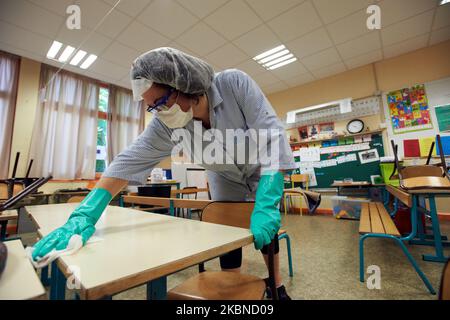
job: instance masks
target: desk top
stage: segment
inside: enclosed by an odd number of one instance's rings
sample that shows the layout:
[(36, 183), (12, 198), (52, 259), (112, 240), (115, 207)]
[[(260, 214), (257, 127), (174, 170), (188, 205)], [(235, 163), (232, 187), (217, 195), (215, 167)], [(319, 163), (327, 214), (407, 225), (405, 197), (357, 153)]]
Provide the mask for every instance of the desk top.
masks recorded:
[(19, 300), (40, 298), (41, 296), (45, 295), (45, 291), (36, 273), (27, 256), (20, 240), (6, 241), (4, 243), (8, 251), (8, 256), (5, 269), (0, 279), (0, 300)]
[[(67, 276), (71, 275), (67, 270), (67, 266), (77, 266), (80, 271), (80, 279), (81, 287), (79, 291), (81, 299), (95, 299), (114, 294), (183, 269), (252, 243), (254, 238), (249, 230), (240, 228), (232, 227), (144, 212), (127, 208), (109, 206), (96, 225), (97, 230), (95, 235), (104, 240), (89, 244), (74, 255), (61, 257), (59, 261), (60, 270)], [(46, 235), (59, 226), (63, 225), (73, 210), (79, 204), (57, 204), (53, 205), (30, 206), (25, 208), (40, 229), (41, 235)]]
[(176, 180), (166, 180), (155, 182), (151, 182), (151, 180), (149, 180), (145, 183), (148, 185), (149, 184), (177, 184), (180, 182)]
[(6, 210), (2, 212), (0, 212), (0, 221), (15, 220), (19, 219), (18, 218), (18, 215), (17, 210)]

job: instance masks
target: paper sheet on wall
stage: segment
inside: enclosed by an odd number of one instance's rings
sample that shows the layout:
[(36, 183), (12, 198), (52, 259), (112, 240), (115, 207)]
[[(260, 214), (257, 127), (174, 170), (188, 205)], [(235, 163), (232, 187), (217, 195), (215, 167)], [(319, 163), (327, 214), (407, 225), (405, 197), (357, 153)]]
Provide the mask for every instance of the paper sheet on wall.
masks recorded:
[(298, 151), (300, 151), (300, 161), (303, 162), (311, 162), (320, 161), (320, 152), (321, 152), (319, 147), (311, 147), (309, 148), (302, 148)]
[(358, 161), (357, 160), (357, 155), (353, 153), (354, 154), (350, 154), (346, 155), (346, 162)]
[(347, 162), (346, 160), (346, 156), (344, 155), (345, 156), (340, 156), (336, 158), (338, 164), (341, 164)]
[(327, 160), (321, 161), (321, 164), (322, 168), (334, 166), (337, 166), (337, 160), (335, 159), (329, 159), (331, 160)]
[[(430, 149), (431, 145), (435, 140), (435, 138), (433, 137), (428, 137), (426, 138), (420, 138), (419, 140), (420, 156), (424, 157), (428, 156)], [(436, 154), (436, 144), (433, 148), (433, 152), (432, 155), (435, 156)]]
[(310, 167), (306, 168), (300, 168), (301, 175), (302, 174), (308, 174), (309, 176), (309, 186), (312, 187), (317, 186), (317, 181), (314, 168)]

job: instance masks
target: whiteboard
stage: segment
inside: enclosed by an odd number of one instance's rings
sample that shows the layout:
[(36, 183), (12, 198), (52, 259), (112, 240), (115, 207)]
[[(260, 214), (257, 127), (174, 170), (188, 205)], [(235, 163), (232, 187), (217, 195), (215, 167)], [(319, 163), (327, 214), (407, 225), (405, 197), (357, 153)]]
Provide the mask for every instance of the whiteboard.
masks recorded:
[[(445, 78), (440, 80), (425, 83), (425, 90), (427, 95), (433, 128), (428, 130), (417, 131), (398, 134), (394, 134), (390, 118), (389, 110), (387, 102), (387, 94), (390, 92), (383, 92), (382, 101), (383, 99), (383, 108), (386, 122), (389, 145), (386, 147), (387, 155), (393, 155), (391, 144), (392, 139), (398, 146), (398, 154), (400, 159), (402, 158), (404, 153), (403, 146), (403, 140), (416, 139), (435, 136), (439, 134), (442, 136), (450, 136), (450, 133), (446, 132), (439, 132), (439, 129), (435, 111), (435, 107), (445, 104), (450, 104), (450, 78)], [(395, 88), (399, 90), (403, 88)]]

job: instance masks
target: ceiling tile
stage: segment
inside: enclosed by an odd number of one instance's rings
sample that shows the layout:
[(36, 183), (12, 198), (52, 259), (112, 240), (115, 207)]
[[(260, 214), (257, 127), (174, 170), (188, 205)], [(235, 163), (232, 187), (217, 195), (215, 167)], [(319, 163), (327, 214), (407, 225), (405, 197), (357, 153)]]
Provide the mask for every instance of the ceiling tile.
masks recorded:
[(132, 64), (132, 63), (140, 54), (139, 52), (123, 45), (118, 42), (114, 42), (102, 53), (101, 58), (102, 58), (110, 62), (115, 63), (121, 66), (129, 68)]
[(263, 87), (271, 85), (281, 81), (268, 71), (263, 73), (262, 73), (252, 77), (260, 87)]
[(236, 47), (229, 43), (224, 46), (205, 56), (205, 59), (213, 64), (225, 69), (231, 68), (248, 59), (248, 56), (243, 53)]
[(267, 0), (246, 0), (247, 2), (256, 12), (264, 21), (267, 21), (282, 13), (291, 8), (304, 2), (306, 0), (285, 0), (281, 1)]
[(313, 75), (309, 73), (306, 73), (284, 81), (285, 82), (291, 87), (299, 86), (300, 85), (310, 82), (314, 81), (315, 79)]
[(235, 66), (235, 68), (240, 70), (243, 71), (251, 76), (254, 76), (267, 71), (266, 70), (266, 69), (257, 63), (252, 59), (250, 59), (246, 61)]
[(336, 44), (340, 44), (358, 37), (371, 32), (375, 32), (377, 31), (372, 31), (367, 28), (367, 17), (366, 10), (361, 10), (342, 19), (328, 25), (327, 24), (327, 28), (332, 38)]
[(337, 63), (327, 67), (312, 71), (313, 75), (318, 79), (324, 78), (338, 74), (343, 72), (347, 70), (346, 69), (345, 65), (341, 62)]
[(368, 52), (376, 50), (381, 48), (380, 36), (378, 32), (373, 32), (353, 40), (347, 42), (337, 46), (337, 48), (343, 59), (348, 59)]
[(203, 22), (200, 22), (176, 39), (176, 42), (193, 51), (197, 53), (202, 56), (207, 54), (213, 51), (223, 45), (227, 42), (224, 38)]
[(313, 3), (324, 22), (326, 24), (333, 22), (337, 20), (355, 12), (361, 9), (367, 9), (368, 6), (373, 3), (373, 0), (341, 0), (337, 1), (333, 0), (313, 0)]
[(56, 14), (50, 12), (32, 3), (22, 0), (1, 0), (0, 20), (6, 21), (17, 26), (49, 38), (53, 38), (64, 21), (62, 17)]
[(306, 35), (296, 39), (286, 44), (287, 48), (298, 58), (301, 59), (305, 57), (315, 53), (331, 47), (333, 45), (331, 40), (324, 28), (320, 28)]
[(50, 47), (52, 43), (52, 39), (47, 38), (23, 29), (2, 21), (0, 21), (0, 41), (18, 49), (20, 49), (31, 52), (38, 56), (45, 57), (47, 52)]
[(206, 0), (208, 1), (202, 0), (177, 0), (177, 2), (188, 10), (197, 17), (202, 19), (224, 4), (230, 0)]
[[(7, 43), (1, 41), (4, 37), (0, 36), (0, 50), (14, 54), (30, 59), (41, 62), (45, 60), (46, 59), (42, 56), (26, 50), (18, 48), (14, 46)], [(0, 21), (0, 26), (1, 28), (2, 24)]]
[(308, 1), (269, 21), (268, 24), (275, 33), (284, 41), (290, 41), (307, 33), (321, 26), (320, 20), (312, 4)]
[(341, 61), (341, 59), (336, 49), (334, 47), (322, 51), (311, 56), (305, 58), (301, 61), (309, 70), (313, 70), (323, 68), (323, 67), (331, 65)]
[(120, 80), (124, 78), (128, 73), (129, 75), (130, 69), (126, 68), (99, 58), (93, 63), (89, 69), (90, 70), (97, 73), (110, 77), (116, 80)]
[(251, 31), (239, 38), (233, 41), (235, 44), (250, 56), (253, 57), (263, 52), (273, 48), (281, 44), (275, 34), (265, 25), (262, 25)]
[(345, 60), (344, 62), (348, 69), (351, 69), (370, 64), (383, 59), (383, 53), (381, 49), (380, 49), (367, 53)]
[(261, 88), (262, 90), (266, 95), (274, 93), (285, 90), (289, 88), (286, 84), (280, 81), (280, 82), (275, 83)]
[(118, 41), (130, 47), (135, 49), (141, 53), (146, 52), (152, 49), (164, 46), (167, 46), (170, 41), (169, 39), (164, 37), (158, 33), (147, 27), (137, 22), (132, 22), (117, 38)]
[(66, 11), (67, 7), (73, 3), (73, 0), (28, 0), (39, 6), (58, 15), (65, 17), (67, 17), (67, 15)]
[(199, 20), (184, 8), (174, 1), (160, 0), (154, 0), (142, 13), (137, 19), (144, 24), (151, 27), (165, 36), (169, 38), (174, 39), (195, 24)]
[[(121, 1), (116, 8), (124, 13), (125, 13), (132, 17), (135, 17), (142, 12), (142, 10), (153, 0), (121, 0)], [(108, 3), (112, 6), (116, 4), (118, 0), (103, 0)]]
[(194, 52), (183, 46), (175, 41), (171, 41), (167, 46), (181, 51), (187, 54), (194, 56), (199, 56), (199, 54)]
[(447, 26), (450, 25), (450, 4), (446, 4), (446, 5), (439, 6), (436, 11), (436, 13), (433, 25), (433, 30), (436, 30)]
[(431, 34), (430, 43), (430, 45), (433, 45), (447, 40), (450, 39), (450, 27), (446, 27), (441, 29), (433, 31)]
[[(91, 29), (94, 29), (102, 19), (106, 16), (113, 6), (99, 0), (77, 0), (75, 3), (80, 6), (81, 12), (81, 17), (82, 29), (85, 25)], [(100, 26), (95, 31), (114, 39), (131, 21), (131, 18), (117, 10), (113, 10), (104, 20)]]
[(282, 80), (287, 80), (308, 72), (305, 68), (300, 62), (297, 61), (281, 67), (271, 71), (278, 78)]
[(389, 58), (393, 57), (409, 52), (425, 47), (427, 43), (429, 36), (428, 34), (420, 36), (389, 46), (384, 47), (384, 50), (383, 48), (385, 58)]
[(232, 40), (249, 31), (262, 23), (262, 22), (250, 8), (246, 3), (240, 0), (232, 0), (203, 20), (218, 32), (225, 36), (228, 40)]
[(111, 39), (97, 33), (94, 33), (89, 36), (91, 30), (86, 27), (79, 30), (70, 30), (62, 27), (55, 39), (65, 44), (70, 45), (76, 48), (82, 43), (85, 42), (81, 48), (89, 53), (100, 55), (101, 53), (112, 41)]
[(418, 15), (414, 17), (392, 25), (388, 27), (382, 28), (381, 32), (383, 44), (385, 46), (389, 46), (407, 39), (411, 38), (430, 32), (434, 13), (432, 10), (425, 13)]
[(436, 7), (437, 1), (423, 0), (384, 0), (379, 3), (382, 14), (381, 21), (382, 19), (382, 26), (383, 28), (400, 21), (414, 16), (428, 10)]

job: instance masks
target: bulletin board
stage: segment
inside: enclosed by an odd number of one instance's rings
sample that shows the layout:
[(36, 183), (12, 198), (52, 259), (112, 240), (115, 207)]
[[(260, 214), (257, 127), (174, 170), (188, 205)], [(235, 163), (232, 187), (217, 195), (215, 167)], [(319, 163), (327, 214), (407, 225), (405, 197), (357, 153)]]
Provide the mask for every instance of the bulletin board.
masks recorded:
[[(352, 154), (356, 155), (356, 161), (347, 162), (323, 168), (316, 168), (314, 169), (317, 182), (317, 185), (312, 188), (329, 188), (335, 180), (343, 180), (347, 178), (351, 178), (355, 181), (366, 181), (371, 182), (371, 175), (381, 175), (380, 168), (380, 162), (378, 161), (362, 164), (358, 155), (359, 151), (349, 152), (333, 154), (321, 154), (320, 159), (322, 161), (337, 159), (345, 155), (347, 156)], [(384, 156), (383, 138), (381, 134), (372, 134), (372, 141), (369, 141), (370, 149), (376, 149), (380, 158)], [(300, 161), (300, 157), (295, 157), (296, 162)], [(299, 168), (296, 173), (301, 173)]]
[(436, 108), (450, 104), (450, 78), (446, 78), (440, 80), (424, 83), (424, 85), (432, 127), (420, 131), (404, 132), (400, 132), (394, 133), (394, 129), (391, 123), (388, 95), (396, 90), (383, 93), (382, 99), (384, 112), (386, 123), (387, 133), (389, 144), (386, 149), (387, 154), (392, 156), (393, 154), (392, 149), (389, 142), (394, 139), (394, 143), (398, 145), (398, 153), (401, 159), (405, 156), (405, 144), (408, 149), (406, 152), (407, 156), (420, 152), (422, 157), (437, 134), (441, 134), (441, 137), (450, 136), (450, 131), (441, 131), (439, 128), (439, 123), (436, 113)]

